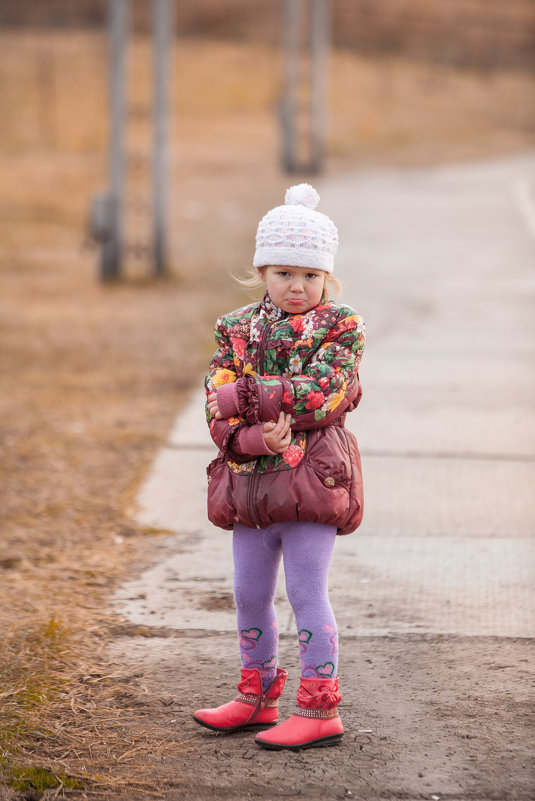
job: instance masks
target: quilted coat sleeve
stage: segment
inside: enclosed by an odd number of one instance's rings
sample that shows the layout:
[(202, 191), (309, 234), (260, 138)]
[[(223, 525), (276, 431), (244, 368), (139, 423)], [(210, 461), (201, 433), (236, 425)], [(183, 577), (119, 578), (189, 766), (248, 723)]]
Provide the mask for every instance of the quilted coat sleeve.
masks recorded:
[(237, 380), (237, 406), (239, 415), (251, 424), (261, 421), (275, 420), (281, 410), (292, 415), (292, 427), (296, 430), (304, 430), (329, 425), (339, 416), (357, 405), (361, 395), (358, 371), (365, 340), (365, 326), (359, 315), (347, 309), (347, 314), (341, 315), (303, 370), (303, 374), (291, 377), (247, 375)]
[[(228, 329), (224, 317), (219, 317), (216, 323), (215, 334), (217, 348), (211, 360), (209, 372), (205, 379), (205, 386), (206, 398), (211, 393), (216, 391), (222, 386), (235, 382), (237, 377), (234, 367), (234, 355), (230, 339), (227, 333)], [(205, 409), (206, 417), (212, 439), (219, 449), (229, 458), (236, 462), (243, 462), (248, 461), (255, 456), (243, 452), (238, 443), (238, 432), (251, 426), (245, 419), (237, 414), (227, 419), (216, 420), (210, 417), (206, 401)]]
[[(219, 317), (216, 323), (214, 332), (217, 348), (210, 362), (210, 368), (205, 380), (205, 388), (206, 398), (223, 385), (235, 382), (237, 377), (234, 367), (233, 354), (231, 345), (224, 322), (224, 317)], [(221, 451), (226, 452), (232, 436), (244, 423), (243, 418), (238, 417), (221, 420), (211, 419), (206, 399), (205, 410), (206, 418), (213, 441)]]

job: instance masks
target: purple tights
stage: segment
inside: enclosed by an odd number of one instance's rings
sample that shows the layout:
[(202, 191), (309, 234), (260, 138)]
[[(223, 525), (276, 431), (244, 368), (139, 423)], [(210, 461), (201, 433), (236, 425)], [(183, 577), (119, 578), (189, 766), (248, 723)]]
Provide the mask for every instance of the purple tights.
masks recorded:
[(315, 523), (292, 522), (273, 525), (266, 529), (251, 529), (239, 524), (234, 526), (233, 539), (234, 573), (234, 594), (237, 611), (238, 635), (243, 668), (259, 668), (265, 688), (275, 676), (277, 667), (278, 631), (274, 600), (279, 564), (283, 556), (287, 594), (295, 616), (300, 649), (301, 675), (305, 677), (336, 677), (338, 673), (338, 638), (335, 618), (328, 598), (328, 571), (336, 534), (336, 527)]

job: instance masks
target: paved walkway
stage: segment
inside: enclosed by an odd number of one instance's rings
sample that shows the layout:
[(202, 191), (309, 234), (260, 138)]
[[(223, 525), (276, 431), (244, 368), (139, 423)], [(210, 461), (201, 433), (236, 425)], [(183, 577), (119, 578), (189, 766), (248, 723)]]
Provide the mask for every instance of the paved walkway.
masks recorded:
[[(344, 284), (344, 299), (357, 308), (367, 321), (368, 341), (361, 372), (365, 395), (359, 410), (348, 418), (363, 451), (367, 514), (358, 534), (338, 540), (330, 581), (341, 627), (360, 633), (432, 632), (526, 637), (534, 635), (535, 425), (535, 198), (529, 199), (527, 178), (535, 175), (535, 159), (526, 157), (498, 163), (406, 172), (376, 172), (332, 180), (322, 187), (322, 207), (338, 222), (342, 243), (336, 269)], [(140, 522), (179, 532), (186, 550), (154, 567), (125, 590), (124, 597), (148, 588), (147, 598), (124, 607), (132, 621), (169, 626), (182, 628), (234, 630), (233, 609), (216, 609), (208, 616), (195, 597), (200, 581), (228, 593), (232, 570), (228, 536), (211, 526), (205, 519), (205, 467), (214, 450), (204, 422), (201, 392), (179, 418), (139, 496)], [(292, 631), (293, 620), (281, 593), (281, 618)]]
[[(344, 300), (358, 309), (368, 324), (368, 342), (360, 372), (365, 393), (360, 408), (347, 420), (359, 439), (363, 460), (366, 506), (364, 522), (358, 533), (338, 540), (331, 573), (331, 595), (341, 631), (351, 638), (439, 634), (469, 637), (528, 638), (535, 633), (535, 156), (526, 155), (494, 162), (428, 169), (372, 171), (329, 179), (320, 185), (321, 208), (339, 224), (341, 244), (335, 268), (344, 285)], [(205, 466), (215, 451), (207, 434), (200, 392), (178, 419), (138, 497), (140, 522), (176, 531), (160, 561), (120, 591), (118, 607), (133, 623), (196, 632), (234, 632), (230, 538), (206, 522)], [(282, 632), (293, 635), (293, 620), (281, 583), (278, 604)]]

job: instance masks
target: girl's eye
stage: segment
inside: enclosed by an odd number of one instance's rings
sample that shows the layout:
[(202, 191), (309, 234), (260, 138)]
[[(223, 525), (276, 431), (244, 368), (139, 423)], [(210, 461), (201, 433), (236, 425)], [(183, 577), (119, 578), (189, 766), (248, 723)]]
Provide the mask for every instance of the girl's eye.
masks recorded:
[(278, 275), (281, 277), (287, 277), (289, 276), (289, 272), (279, 271)]
[(312, 279), (320, 277), (317, 274), (313, 273), (307, 273), (305, 277), (309, 279)]

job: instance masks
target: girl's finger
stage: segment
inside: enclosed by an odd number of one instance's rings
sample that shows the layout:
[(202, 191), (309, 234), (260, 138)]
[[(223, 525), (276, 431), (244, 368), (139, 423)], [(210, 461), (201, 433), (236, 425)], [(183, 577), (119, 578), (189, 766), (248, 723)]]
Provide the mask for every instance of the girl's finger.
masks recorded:
[(291, 415), (282, 413), (281, 411), (281, 415), (284, 422), (284, 426), (287, 427), (289, 427), (291, 423)]
[(280, 411), (278, 419), (275, 425), (274, 431), (279, 435), (281, 434), (281, 433), (284, 429), (284, 414)]
[(285, 414), (287, 415), (284, 415), (285, 428), (286, 430), (290, 430), (291, 426), (291, 419), (292, 419), (290, 414)]
[(285, 436), (290, 433), (291, 429), (290, 428), (290, 422), (285, 416), (284, 421), (282, 428), (283, 433), (284, 431), (284, 436)]

